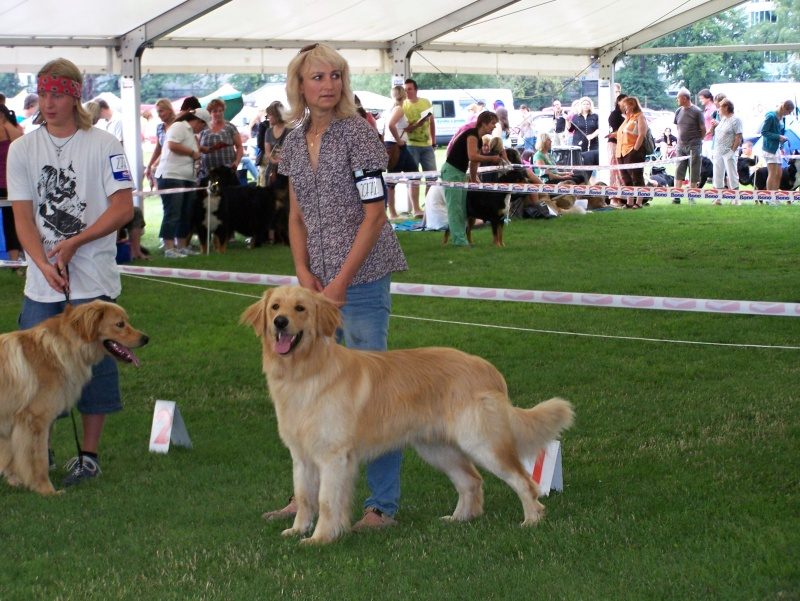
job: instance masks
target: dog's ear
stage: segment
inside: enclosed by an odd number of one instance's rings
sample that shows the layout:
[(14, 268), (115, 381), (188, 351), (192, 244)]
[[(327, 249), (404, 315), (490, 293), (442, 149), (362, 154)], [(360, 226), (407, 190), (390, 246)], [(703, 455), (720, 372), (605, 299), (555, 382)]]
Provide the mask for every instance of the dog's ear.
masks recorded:
[(248, 325), (252, 327), (258, 337), (262, 337), (266, 334), (267, 318), (266, 318), (268, 303), (273, 289), (268, 289), (263, 294), (261, 299), (246, 309), (240, 317), (240, 323), (244, 325)]
[(319, 330), (323, 336), (328, 337), (334, 336), (341, 322), (341, 314), (339, 308), (327, 298), (321, 294), (317, 294), (317, 317)]
[(83, 304), (76, 307), (68, 305), (65, 311), (67, 322), (77, 333), (81, 339), (87, 342), (92, 342), (98, 337), (99, 325), (105, 311), (104, 305), (101, 302), (95, 301), (94, 302)]

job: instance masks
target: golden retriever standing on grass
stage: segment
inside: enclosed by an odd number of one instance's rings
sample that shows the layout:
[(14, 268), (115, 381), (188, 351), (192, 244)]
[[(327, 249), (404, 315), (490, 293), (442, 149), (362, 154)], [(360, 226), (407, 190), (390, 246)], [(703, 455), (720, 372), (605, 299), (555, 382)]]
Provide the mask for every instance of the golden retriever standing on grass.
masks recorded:
[(23, 486), (43, 495), (56, 494), (48, 474), (48, 438), (50, 426), (58, 415), (71, 409), (78, 400), (83, 388), (91, 378), (92, 366), (99, 363), (107, 353), (119, 361), (138, 364), (138, 360), (130, 349), (147, 344), (148, 337), (130, 325), (126, 311), (117, 305), (99, 300), (75, 306), (68, 305), (63, 313), (42, 322), (33, 328), (0, 335), (0, 471), (11, 486)]
[(276, 410), (280, 437), (291, 452), (297, 513), (292, 526), (283, 535), (302, 535), (310, 531), (315, 514), (320, 514), (312, 536), (303, 542), (327, 544), (349, 530), (352, 492), (358, 464), (392, 450), (411, 444), (425, 461), (447, 474), (458, 492), (458, 502), (449, 520), (467, 521), (481, 514), (483, 509), (482, 480), (472, 461), (504, 480), (519, 496), (524, 510), (524, 526), (535, 524), (543, 514), (536, 485), (522, 466), (520, 457), (534, 454), (573, 422), (573, 409), (567, 401), (553, 398), (527, 410), (511, 406), (503, 376), (487, 361), (452, 348), (429, 348), (376, 352), (352, 350), (336, 343), (335, 332), (340, 322), (339, 309), (322, 295), (299, 287), (280, 287), (266, 291), (261, 299), (242, 314), (242, 323), (252, 326), (263, 343), (263, 369)]

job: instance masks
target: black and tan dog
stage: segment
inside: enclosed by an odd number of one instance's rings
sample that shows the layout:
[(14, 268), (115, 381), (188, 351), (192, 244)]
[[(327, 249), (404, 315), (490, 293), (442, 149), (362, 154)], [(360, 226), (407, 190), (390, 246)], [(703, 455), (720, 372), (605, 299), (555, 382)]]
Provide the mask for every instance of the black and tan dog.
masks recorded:
[(254, 247), (260, 246), (269, 240), (269, 231), (274, 228), (274, 220), (278, 209), (275, 195), (270, 188), (249, 186), (242, 186), (233, 171), (225, 166), (210, 170), (207, 191), (201, 191), (198, 195), (193, 214), (193, 233), (197, 234), (204, 253), (206, 249), (209, 230), (215, 250), (224, 254), (228, 242), (237, 232), (250, 239), (249, 246)]

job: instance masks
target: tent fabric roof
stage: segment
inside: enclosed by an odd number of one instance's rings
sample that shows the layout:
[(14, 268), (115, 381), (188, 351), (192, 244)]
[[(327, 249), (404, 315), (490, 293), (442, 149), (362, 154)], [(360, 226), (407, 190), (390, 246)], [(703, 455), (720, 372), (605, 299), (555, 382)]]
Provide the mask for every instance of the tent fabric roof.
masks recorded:
[(66, 56), (88, 72), (119, 73), (121, 61), (117, 51), (122, 37), (130, 33), (143, 36), (147, 46), (142, 55), (141, 72), (282, 72), (297, 49), (310, 41), (326, 41), (338, 47), (347, 58), (354, 73), (392, 72), (391, 43), (413, 37), (420, 46), (411, 57), (412, 72), (561, 74), (574, 75), (587, 68), (600, 49), (642, 40), (641, 31), (650, 32), (650, 39), (737, 4), (742, 0), (665, 0), (651, 4), (635, 0), (441, 0), (407, 0), (397, 3), (374, 0), (347, 2), (340, 0), (307, 0), (303, 4), (258, 0), (142, 0), (114, 3), (103, 0), (68, 2), (61, 0), (0, 0), (1, 44), (0, 71), (34, 72), (54, 56)]

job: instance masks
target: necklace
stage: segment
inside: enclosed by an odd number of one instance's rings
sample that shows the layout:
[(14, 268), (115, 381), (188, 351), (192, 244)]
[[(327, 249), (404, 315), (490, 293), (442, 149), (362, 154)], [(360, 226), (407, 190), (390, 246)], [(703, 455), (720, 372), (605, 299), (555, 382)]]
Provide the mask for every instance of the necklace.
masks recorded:
[(56, 151), (57, 158), (60, 159), (63, 148), (68, 144), (77, 133), (78, 129), (64, 142), (60, 145), (55, 142), (52, 136), (49, 131), (45, 125), (45, 129), (50, 140)]
[(308, 133), (308, 141), (309, 147), (313, 149), (321, 142), (320, 138), (323, 133), (327, 130), (329, 124), (326, 124), (324, 127), (315, 131), (310, 126)]

